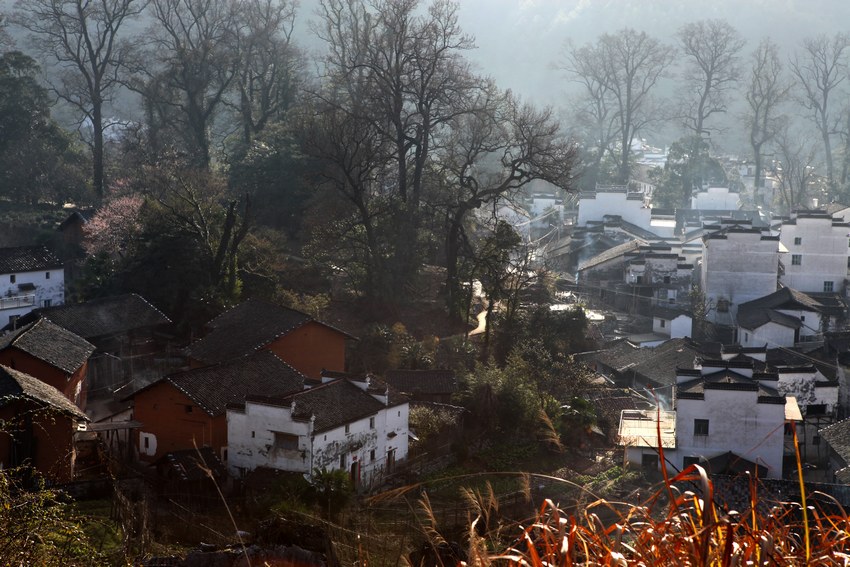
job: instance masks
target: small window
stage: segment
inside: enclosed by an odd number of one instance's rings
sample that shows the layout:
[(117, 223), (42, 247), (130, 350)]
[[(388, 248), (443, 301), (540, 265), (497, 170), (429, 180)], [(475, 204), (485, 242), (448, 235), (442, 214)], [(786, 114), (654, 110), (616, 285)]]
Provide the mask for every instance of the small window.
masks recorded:
[(645, 470), (658, 470), (658, 455), (654, 454), (642, 454), (641, 459), (641, 467)]
[(793, 254), (791, 257), (791, 264), (795, 266), (800, 266), (802, 263), (802, 255), (798, 254)]
[(251, 434), (251, 438), (255, 438), (255, 431), (252, 431)]
[(16, 276), (17, 275), (14, 274), (10, 275), (10, 283), (16, 283)]
[(376, 458), (376, 453), (374, 449), (373, 448), (370, 452), (370, 462), (374, 462)]
[(45, 273), (45, 279), (50, 279), (51, 275), (51, 274), (49, 271)]
[(707, 436), (709, 433), (709, 420), (705, 419), (694, 419), (694, 435), (703, 436)]
[(344, 428), (345, 435), (350, 433), (350, 425), (348, 424), (346, 424)]
[(662, 319), (660, 319), (659, 322), (659, 324), (661, 328), (665, 328), (666, 326), (666, 320)]
[(643, 276), (636, 276), (636, 284), (642, 284), (643, 282)]
[(812, 444), (813, 446), (817, 446), (821, 444), (820, 443), (821, 439), (819, 435), (814, 435), (812, 439)]
[(50, 299), (46, 299), (42, 301), (42, 306), (46, 308), (51, 307), (52, 300)]
[(400, 417), (401, 413), (402, 412), (398, 411), (398, 417)]
[(802, 237), (795, 237), (794, 240), (794, 244), (797, 245), (801, 245), (802, 241)]
[(834, 285), (833, 281), (824, 281), (823, 287), (823, 291), (826, 292), (833, 292), (834, 290)]
[(144, 438), (144, 447), (145, 449), (149, 449), (150, 445), (150, 438), (146, 436)]
[(668, 284), (672, 281), (671, 280), (670, 276), (664, 276), (663, 281), (664, 284)]
[(802, 315), (800, 317), (801, 322), (804, 322), (805, 321), (805, 317), (806, 316)]
[(339, 456), (339, 465), (340, 469), (347, 469), (347, 454), (344, 453)]
[(281, 432), (274, 432), (274, 448), (277, 450), (298, 450), (298, 437), (299, 436)]
[(700, 460), (700, 457), (696, 456), (687, 456), (683, 457), (683, 469), (686, 468), (691, 465), (698, 464), (699, 464)]
[(14, 329), (14, 325), (19, 318), (21, 316), (17, 315), (10, 315), (9, 318), (9, 324), (13, 326)]
[(744, 341), (747, 342), (749, 341), (749, 335), (748, 333), (744, 333)]
[(228, 459), (228, 453), (227, 449), (222, 449), (222, 460), (226, 462)]
[(375, 429), (375, 417), (370, 417), (369, 420), (369, 428), (371, 429)]

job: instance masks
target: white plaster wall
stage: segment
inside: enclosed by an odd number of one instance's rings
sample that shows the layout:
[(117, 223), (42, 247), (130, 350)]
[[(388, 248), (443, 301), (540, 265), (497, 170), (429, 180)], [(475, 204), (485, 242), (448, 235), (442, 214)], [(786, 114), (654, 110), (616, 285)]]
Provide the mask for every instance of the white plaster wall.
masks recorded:
[(679, 315), (670, 322), (670, 334), (671, 338), (675, 338), (692, 337), (692, 318), (686, 315)]
[[(705, 390), (705, 400), (676, 399), (677, 423), (677, 449), (674, 455), (676, 465), (681, 468), (685, 456), (701, 456), (708, 458), (730, 451), (740, 456), (768, 467), (768, 478), (782, 478), (782, 468), (784, 433), (784, 405), (757, 403), (757, 392), (714, 390)], [(694, 435), (694, 419), (709, 419), (709, 432), (708, 436)]]
[(669, 337), (671, 336), (671, 321), (660, 317), (653, 317), (653, 332), (659, 334)]
[(602, 221), (605, 215), (619, 215), (624, 220), (647, 230), (651, 230), (651, 208), (645, 206), (642, 200), (627, 200), (627, 193), (609, 193), (601, 192), (595, 194), (595, 198), (588, 198), (587, 194), (579, 198), (578, 209), (578, 226), (585, 226), (588, 221)]
[(806, 406), (825, 404), (827, 413), (833, 412), (838, 403), (838, 387), (816, 387), (815, 384), (826, 379), (815, 369), (811, 372), (780, 372), (778, 382), (776, 386), (777, 390), (784, 395), (792, 396), (796, 398), (802, 411)]
[[(704, 239), (702, 264), (701, 285), (709, 306), (707, 317), (711, 321), (723, 324), (732, 324), (738, 307), (742, 303), (765, 296), (776, 291), (779, 259), (778, 242), (774, 240), (761, 240), (759, 233), (729, 233), (725, 239), (710, 238)], [(714, 308), (722, 297), (730, 302), (728, 314), (719, 312)]]
[[(0, 326), (5, 326), (15, 316), (22, 316), (37, 308), (45, 306), (45, 301), (50, 301), (51, 306), (62, 305), (64, 301), (64, 271), (61, 267), (48, 270), (15, 273), (15, 283), (11, 283), (11, 274), (0, 274)], [(22, 290), (18, 288), (22, 284), (34, 284), (35, 290)]]
[[(850, 252), (848, 245), (848, 227), (833, 227), (831, 218), (798, 218), (795, 224), (782, 224), (780, 238), (783, 245), (788, 249), (788, 253), (783, 255), (785, 273), (781, 278), (782, 283), (794, 289), (807, 292), (824, 292), (824, 281), (832, 281), (834, 292), (840, 292), (848, 272), (847, 263)], [(800, 265), (792, 265), (792, 257), (795, 253), (802, 256)], [(794, 244), (796, 238), (801, 238), (800, 245)]]
[(754, 330), (750, 330), (738, 327), (738, 343), (744, 347), (763, 347), (766, 343), (769, 348), (786, 347), (793, 348), (795, 344), (795, 330), (772, 322), (769, 322)]
[(720, 187), (710, 187), (705, 191), (699, 191), (692, 199), (691, 208), (701, 210), (737, 210), (739, 207), (739, 195), (736, 193), (730, 193), (728, 188)]
[[(820, 337), (822, 334), (823, 324), (821, 314), (813, 311), (803, 310), (782, 309), (778, 312), (785, 314), (801, 319), (802, 325), (799, 332), (801, 341), (805, 341), (804, 337)], [(828, 318), (826, 322), (827, 328), (829, 324)]]
[[(296, 472), (307, 473), (311, 471), (310, 465), (311, 449), (309, 441), (310, 423), (292, 421), (290, 408), (248, 402), (244, 411), (227, 409), (228, 447), (228, 469), (235, 477), (261, 466)], [(274, 431), (300, 436), (298, 450), (274, 450)]]

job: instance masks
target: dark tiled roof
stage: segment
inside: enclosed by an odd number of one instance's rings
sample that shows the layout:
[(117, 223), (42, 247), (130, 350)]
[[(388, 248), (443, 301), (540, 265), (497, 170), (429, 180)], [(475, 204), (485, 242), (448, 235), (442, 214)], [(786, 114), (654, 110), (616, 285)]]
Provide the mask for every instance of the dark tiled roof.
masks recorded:
[(658, 306), (653, 307), (652, 312), (653, 316), (664, 319), (668, 320), (672, 320), (682, 315), (689, 316), (691, 315), (684, 310), (657, 305)]
[(160, 380), (171, 384), (190, 398), (209, 415), (216, 416), (224, 413), (228, 404), (244, 402), (245, 398), (250, 395), (283, 396), (302, 390), (305, 377), (268, 350), (253, 355), (228, 362), (171, 375)]
[(700, 354), (699, 346), (688, 338), (680, 338), (666, 341), (658, 346), (651, 348), (639, 348), (624, 340), (616, 341), (608, 348), (590, 353), (585, 353), (580, 356), (581, 360), (592, 362), (608, 367), (619, 373), (632, 373), (649, 381), (662, 385), (671, 385), (676, 383), (676, 374), (677, 368), (693, 368), (695, 361)]
[(453, 394), (458, 390), (457, 382), (454, 372), (449, 370), (387, 370), (384, 376), (385, 381), (400, 392), (430, 394)]
[(5, 366), (0, 365), (0, 407), (6, 405), (18, 397), (24, 397), (50, 406), (55, 409), (79, 419), (88, 421), (86, 415), (82, 412), (57, 389), (32, 376)]
[(776, 389), (730, 370), (724, 370), (703, 376), (677, 385), (677, 396), (684, 398), (702, 395), (707, 389), (722, 390), (733, 390), (758, 392), (758, 398), (760, 402), (766, 399), (781, 399), (784, 403), (784, 397), (780, 395)]
[(79, 304), (69, 304), (53, 307), (36, 309), (18, 322), (24, 324), (42, 317), (47, 319), (82, 337), (87, 339), (125, 333), (135, 330), (171, 323), (170, 319), (139, 295), (134, 294), (116, 296), (98, 299)]
[(0, 273), (5, 274), (11, 274), (32, 271), (61, 268), (63, 263), (51, 252), (45, 246), (28, 246), (26, 247), (0, 248)]
[(819, 435), (827, 441), (832, 449), (837, 453), (846, 464), (850, 465), (850, 417), (829, 426), (819, 430)]
[(288, 397), (288, 401), (295, 404), (293, 418), (308, 420), (315, 415), (314, 427), (316, 433), (330, 430), (377, 413), (387, 406), (348, 380), (344, 379), (339, 379)]
[(203, 447), (196, 449), (192, 449), (169, 452), (157, 461), (158, 468), (167, 466), (170, 472), (169, 476), (181, 481), (201, 481), (209, 478), (207, 471), (211, 472), (216, 479), (223, 479), (226, 475), (225, 469), (213, 447)]
[(47, 320), (43, 319), (0, 337), (0, 350), (14, 347), (67, 373), (71, 374), (80, 368), (88, 359), (96, 348), (83, 338)]
[[(188, 353), (191, 358), (208, 363), (216, 363), (245, 356), (267, 345), (274, 340), (289, 333), (307, 323), (315, 320), (307, 314), (291, 309), (254, 299), (250, 299), (223, 313), (208, 323), (211, 330), (207, 335), (189, 346)], [(349, 337), (345, 332), (333, 329)]]

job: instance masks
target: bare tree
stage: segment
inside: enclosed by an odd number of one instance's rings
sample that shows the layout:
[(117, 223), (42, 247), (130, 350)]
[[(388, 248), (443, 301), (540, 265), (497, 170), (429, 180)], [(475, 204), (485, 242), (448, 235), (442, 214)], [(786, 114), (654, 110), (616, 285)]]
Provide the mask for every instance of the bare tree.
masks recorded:
[(682, 78), (684, 83), (682, 95), (682, 117), (685, 127), (692, 132), (694, 136), (701, 136), (705, 131), (705, 122), (713, 115), (727, 112), (728, 94), (739, 78), (738, 55), (746, 42), (740, 35), (726, 20), (704, 20), (698, 22), (686, 24), (677, 33), (680, 49), (687, 60)]
[(800, 103), (808, 112), (808, 118), (815, 126), (822, 140), (828, 184), (831, 192), (835, 190), (835, 180), (831, 138), (837, 130), (835, 105), (834, 98), (847, 76), (847, 62), (846, 57), (850, 43), (850, 35), (838, 32), (832, 39), (824, 35), (804, 40), (802, 48), (791, 60), (790, 67), (793, 74), (797, 79), (800, 92), (798, 99)]
[(612, 97), (618, 122), (619, 138), (618, 175), (620, 183), (628, 183), (630, 170), (629, 158), (632, 143), (638, 131), (659, 118), (658, 109), (654, 107), (651, 92), (662, 77), (673, 59), (673, 49), (644, 33), (627, 28), (613, 34), (604, 34), (598, 41), (606, 86)]
[(598, 181), (601, 164), (606, 154), (610, 153), (620, 135), (618, 115), (615, 110), (611, 94), (607, 85), (602, 50), (598, 45), (586, 45), (579, 48), (569, 45), (560, 68), (566, 71), (571, 80), (579, 85), (581, 90), (575, 98), (574, 107), (575, 122), (586, 132), (585, 143), (592, 156), (592, 162), (586, 166), (581, 176), (583, 185), (593, 189)]
[(774, 165), (774, 174), (779, 180), (780, 195), (785, 212), (789, 213), (798, 208), (806, 206), (806, 202), (810, 189), (817, 177), (815, 172), (816, 152), (814, 144), (809, 140), (791, 133), (790, 128), (786, 126), (776, 135), (776, 144), (779, 151), (779, 158), (778, 163)]
[(145, 7), (147, 0), (28, 0), (19, 2), (20, 9), (15, 16), (16, 23), (29, 31), (33, 42), (40, 52), (52, 58), (60, 69), (53, 87), (58, 96), (75, 108), (80, 114), (81, 131), (91, 127), (91, 137), (85, 137), (91, 148), (93, 166), (92, 179), (97, 196), (102, 198), (104, 187), (104, 132), (113, 124), (103, 116), (105, 105), (109, 103), (119, 83), (118, 70), (123, 65), (127, 52), (127, 44), (120, 41), (119, 34), (125, 22), (139, 14)]
[(236, 29), (236, 46), (240, 57), (235, 82), (238, 92), (237, 100), (232, 104), (236, 109), (240, 119), (243, 145), (247, 146), (256, 134), (262, 131), (271, 120), (280, 118), (293, 103), (303, 67), (303, 58), (292, 42), (292, 33), (296, 14), (294, 2), (278, 0), (247, 0), (242, 3)]
[(762, 185), (763, 151), (764, 145), (773, 139), (781, 125), (781, 118), (778, 114), (778, 108), (787, 98), (791, 84), (783, 78), (783, 67), (778, 54), (778, 47), (768, 38), (764, 38), (752, 55), (752, 64), (750, 84), (745, 96), (749, 109), (746, 117), (749, 128), (749, 140), (754, 153), (755, 167), (754, 191), (757, 195)]
[(150, 30), (148, 44), (128, 67), (131, 75), (128, 84), (143, 96), (149, 123), (155, 136), (160, 128), (171, 128), (189, 149), (194, 165), (207, 169), (211, 162), (211, 131), (223, 103), (225, 94), (236, 76), (239, 60), (236, 40), (239, 4), (233, 0), (151, 0), (151, 14), (155, 21)]

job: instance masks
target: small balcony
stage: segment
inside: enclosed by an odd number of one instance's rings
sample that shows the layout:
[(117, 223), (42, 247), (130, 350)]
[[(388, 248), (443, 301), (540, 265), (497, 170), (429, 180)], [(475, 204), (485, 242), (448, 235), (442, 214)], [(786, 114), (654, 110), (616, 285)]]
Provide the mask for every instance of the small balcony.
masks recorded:
[(11, 297), (4, 297), (0, 298), (0, 310), (15, 309), (19, 308), (32, 307), (35, 305), (35, 294), (24, 295)]

